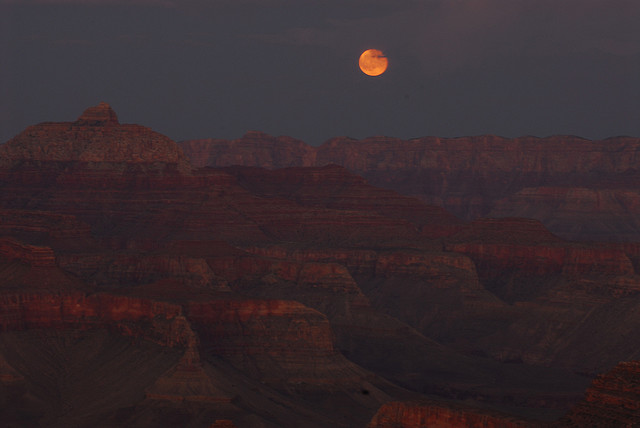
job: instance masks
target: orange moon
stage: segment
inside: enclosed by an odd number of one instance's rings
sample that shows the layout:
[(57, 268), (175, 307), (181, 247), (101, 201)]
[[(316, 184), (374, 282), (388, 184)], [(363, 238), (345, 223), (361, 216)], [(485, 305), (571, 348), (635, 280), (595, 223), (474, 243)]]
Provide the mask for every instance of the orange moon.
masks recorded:
[(382, 51), (375, 49), (368, 49), (363, 52), (360, 56), (359, 61), (359, 66), (362, 72), (370, 76), (378, 76), (384, 73), (388, 66), (388, 59), (384, 55)]

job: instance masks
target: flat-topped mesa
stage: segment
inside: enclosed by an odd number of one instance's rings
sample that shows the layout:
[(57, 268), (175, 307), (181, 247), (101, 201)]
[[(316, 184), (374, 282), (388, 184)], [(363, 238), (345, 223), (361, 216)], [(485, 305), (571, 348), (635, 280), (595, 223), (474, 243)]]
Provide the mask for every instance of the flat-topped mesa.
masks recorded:
[(5, 144), (0, 146), (0, 167), (40, 168), (45, 165), (54, 167), (63, 163), (64, 168), (68, 167), (70, 162), (85, 169), (97, 170), (112, 169), (127, 170), (134, 166), (134, 170), (190, 172), (191, 166), (179, 146), (169, 138), (146, 127), (133, 124), (120, 124), (116, 114), (108, 104), (102, 103), (96, 106), (88, 108), (75, 122), (46, 122), (29, 127)]
[(119, 124), (117, 116), (115, 112), (110, 105), (104, 102), (102, 102), (95, 106), (87, 108), (75, 123), (75, 125), (94, 126), (115, 125)]

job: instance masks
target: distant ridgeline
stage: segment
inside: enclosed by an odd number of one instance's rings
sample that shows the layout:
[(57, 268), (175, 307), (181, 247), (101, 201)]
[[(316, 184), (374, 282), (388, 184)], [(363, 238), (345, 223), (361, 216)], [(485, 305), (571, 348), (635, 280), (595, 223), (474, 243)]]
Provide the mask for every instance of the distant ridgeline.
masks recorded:
[(384, 137), (374, 137), (358, 140), (345, 137), (333, 138), (316, 148), (289, 137), (274, 137), (258, 132), (250, 132), (236, 140), (207, 139), (184, 141), (178, 143), (196, 167), (240, 165), (279, 168), (298, 166), (318, 166), (334, 163), (366, 178), (370, 184), (391, 189), (441, 207), (466, 220), (482, 217), (525, 217), (540, 220), (553, 232), (567, 239), (618, 241), (640, 241), (640, 138), (617, 137), (599, 141), (592, 141), (573, 136), (525, 137), (510, 139), (490, 135), (455, 138), (428, 137), (406, 140)]

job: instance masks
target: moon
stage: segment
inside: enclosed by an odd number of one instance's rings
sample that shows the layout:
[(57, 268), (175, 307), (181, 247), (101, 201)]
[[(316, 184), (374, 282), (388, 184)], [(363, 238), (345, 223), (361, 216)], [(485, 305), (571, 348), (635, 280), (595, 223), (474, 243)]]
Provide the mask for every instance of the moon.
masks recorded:
[(388, 59), (384, 55), (382, 51), (375, 49), (368, 49), (363, 52), (360, 56), (359, 61), (359, 66), (362, 72), (370, 76), (378, 76), (384, 73), (388, 66)]

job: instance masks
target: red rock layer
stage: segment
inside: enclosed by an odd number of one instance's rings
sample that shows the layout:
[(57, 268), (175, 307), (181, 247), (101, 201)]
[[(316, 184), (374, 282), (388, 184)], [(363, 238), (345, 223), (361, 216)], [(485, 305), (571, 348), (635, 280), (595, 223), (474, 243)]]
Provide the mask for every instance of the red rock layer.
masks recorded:
[(188, 348), (180, 364), (169, 372), (149, 392), (153, 398), (166, 398), (172, 395), (187, 400), (219, 400), (221, 396), (204, 375), (193, 376), (193, 370), (201, 372), (196, 342), (203, 339), (206, 352), (223, 357), (255, 377), (278, 385), (302, 383), (312, 385), (353, 383), (363, 378), (366, 373), (342, 357), (333, 347), (333, 335), (327, 319), (320, 313), (294, 301), (242, 299), (203, 299), (184, 303), (186, 318), (183, 314), (183, 306), (146, 298), (113, 295), (104, 293), (91, 295), (80, 293), (24, 293), (0, 295), (0, 331), (38, 329), (83, 329), (108, 328), (127, 336), (144, 338), (164, 346)]
[(58, 265), (67, 271), (75, 274), (100, 287), (130, 286), (149, 283), (168, 278), (179, 280), (184, 287), (206, 289), (216, 291), (229, 291), (224, 280), (214, 274), (204, 259), (179, 255), (163, 254), (152, 255), (129, 252), (129, 254), (92, 253), (86, 254), (64, 254), (57, 258)]
[(0, 294), (0, 329), (4, 331), (38, 328), (83, 328), (111, 327), (124, 334), (136, 337), (144, 337), (165, 346), (185, 346), (189, 337), (184, 335), (190, 330), (182, 327), (179, 315), (183, 312), (180, 306), (162, 302), (105, 294), (87, 295), (83, 293), (70, 293), (50, 294), (46, 293), (28, 294)]
[(168, 138), (140, 125), (119, 124), (115, 113), (105, 102), (100, 105), (87, 109), (75, 123), (44, 123), (30, 127), (0, 147), (0, 161), (3, 166), (8, 166), (26, 162), (34, 163), (75, 161), (108, 164), (124, 163), (145, 165), (148, 169), (156, 169), (160, 166), (170, 165), (187, 172), (190, 168), (188, 162), (177, 144)]
[(333, 348), (333, 335), (327, 319), (320, 313), (295, 301), (255, 300), (230, 300), (210, 300), (201, 303), (191, 302), (186, 306), (187, 316), (199, 333), (205, 348), (210, 352), (223, 356), (248, 373), (270, 383), (279, 384), (339, 385), (356, 381), (364, 376), (364, 372), (345, 359)]
[(584, 427), (588, 426), (599, 427), (628, 427), (640, 425), (640, 361), (622, 362), (605, 374), (598, 376), (587, 391), (584, 400), (574, 407), (568, 415), (558, 422), (557, 426), (567, 426)]
[(91, 227), (87, 224), (79, 221), (76, 217), (67, 215), (62, 215), (33, 210), (12, 210), (0, 209), (0, 235), (7, 236), (23, 236), (38, 237), (45, 236), (49, 238), (60, 239), (77, 239), (89, 237)]
[(178, 143), (189, 156), (194, 167), (243, 165), (248, 166), (256, 166), (268, 168), (283, 168), (290, 167), (311, 166), (315, 165), (315, 150), (303, 142), (289, 137), (274, 137), (258, 131), (249, 131), (241, 138), (234, 140), (212, 139), (192, 140)]
[(236, 427), (231, 420), (217, 420), (208, 427), (210, 428), (236, 428)]
[[(363, 206), (331, 206), (330, 200), (323, 204), (319, 198), (314, 205), (304, 205), (304, 201), (256, 194), (238, 184), (235, 177), (220, 171), (203, 171), (193, 176), (174, 174), (145, 174), (137, 172), (94, 171), (87, 165), (74, 164), (67, 170), (55, 170), (46, 174), (40, 169), (32, 168), (33, 175), (28, 180), (23, 177), (25, 169), (0, 171), (0, 205), (6, 208), (23, 209), (31, 203), (34, 208), (65, 215), (73, 215), (91, 225), (94, 235), (132, 239), (189, 240), (224, 240), (236, 243), (256, 243), (277, 240), (331, 244), (366, 245), (412, 241), (420, 238), (420, 227), (424, 236), (436, 236), (448, 233), (459, 222), (451, 216), (439, 216), (440, 209), (427, 207), (415, 200), (387, 194), (387, 201), (394, 197), (406, 206), (405, 213), (384, 207), (383, 202), (375, 202), (379, 194), (370, 186), (360, 188), (358, 197)], [(284, 183), (288, 177), (281, 177)]]
[(219, 389), (204, 369), (199, 354), (199, 341), (197, 335), (192, 331), (188, 322), (183, 316), (179, 316), (185, 328), (186, 342), (186, 348), (185, 353), (177, 364), (166, 372), (150, 387), (146, 389), (145, 394), (147, 398), (154, 400), (167, 400), (173, 402), (182, 402), (227, 403), (231, 401), (231, 397)]
[[(279, 168), (289, 166), (321, 166), (332, 163), (340, 165), (368, 179), (371, 184), (395, 190), (403, 194), (417, 197), (430, 204), (443, 207), (462, 218), (471, 219), (488, 215), (537, 218), (555, 233), (567, 238), (632, 241), (640, 238), (640, 225), (637, 220), (640, 211), (638, 187), (640, 180), (637, 165), (640, 158), (640, 139), (620, 137), (597, 141), (590, 141), (575, 136), (527, 137), (508, 139), (491, 135), (454, 138), (428, 137), (406, 140), (384, 137), (372, 137), (361, 140), (340, 137), (329, 140), (319, 147), (301, 146), (299, 142), (292, 144), (285, 139), (256, 134), (233, 142), (219, 140), (199, 141), (196, 152), (190, 142), (180, 143), (189, 158), (207, 159), (206, 164), (212, 166), (246, 165)], [(271, 150), (263, 141), (279, 140), (278, 150)], [(303, 152), (304, 156), (290, 158), (285, 153)]]
[(449, 428), (503, 428), (532, 427), (538, 425), (509, 416), (482, 410), (462, 407), (458, 404), (429, 402), (418, 403), (390, 402), (381, 407), (368, 425), (368, 428), (426, 428), (430, 427)]
[[(155, 145), (145, 145), (145, 134), (133, 137), (132, 147), (111, 153), (107, 137), (122, 126), (105, 106), (89, 111), (75, 124), (40, 125), (44, 134), (15, 141), (7, 153), (15, 154), (0, 171), (0, 214), (9, 218), (5, 231), (24, 244), (8, 245), (0, 264), (0, 273), (17, 277), (41, 269), (30, 281), (42, 280), (43, 269), (64, 269), (96, 289), (121, 286), (120, 295), (61, 292), (5, 294), (4, 328), (110, 328), (172, 346), (188, 346), (184, 361), (164, 374), (146, 396), (153, 399), (206, 402), (220, 398), (196, 359), (198, 353), (225, 360), (253, 378), (282, 388), (323, 385), (328, 390), (357, 386), (366, 373), (339, 355), (338, 348), (365, 366), (419, 390), (466, 397), (504, 398), (503, 384), (520, 393), (519, 379), (531, 380), (529, 369), (478, 366), (475, 357), (462, 357), (440, 343), (471, 353), (583, 370), (582, 355), (567, 355), (566, 348), (597, 347), (609, 324), (596, 322), (616, 311), (600, 308), (622, 297), (631, 301), (639, 288), (633, 265), (640, 259), (636, 247), (574, 245), (562, 241), (536, 222), (519, 219), (483, 220), (467, 226), (439, 208), (425, 206), (420, 201), (374, 187), (341, 167), (286, 168), (275, 172), (257, 168), (204, 169), (186, 174), (171, 157), (154, 152)], [(492, 286), (504, 272), (515, 273), (507, 286), (531, 287), (522, 279), (543, 278), (545, 286), (509, 305)], [(92, 245), (71, 247), (61, 245), (55, 235), (65, 236), (75, 225), (90, 225)], [(54, 248), (57, 266), (28, 266), (32, 247)], [(401, 172), (403, 163), (378, 164), (365, 157), (364, 169)], [(599, 367), (627, 349), (615, 343), (618, 353), (589, 360), (589, 367)], [(412, 155), (434, 169), (447, 159), (434, 160), (416, 149)], [(640, 325), (632, 316), (633, 308), (615, 307), (631, 319), (629, 326)], [(286, 162), (311, 162), (303, 150)], [(31, 220), (20, 221), (21, 213), (34, 218), (33, 234), (28, 230)], [(461, 189), (461, 200), (479, 189)], [(504, 377), (518, 380), (496, 380), (492, 374), (504, 371)], [(106, 156), (111, 162), (94, 162), (93, 156)], [(200, 347), (190, 342), (197, 333)], [(136, 149), (151, 153), (135, 157)], [(254, 145), (264, 137), (254, 134)], [(390, 151), (383, 156), (401, 156)]]
[(450, 238), (444, 246), (447, 250), (465, 254), (481, 265), (486, 266), (497, 274), (515, 269), (523, 274), (548, 275), (560, 274), (577, 275), (583, 274), (604, 275), (631, 275), (635, 273), (632, 263), (623, 251), (594, 245), (589, 246), (567, 243), (554, 236), (539, 222), (525, 219), (503, 218), (501, 219), (482, 219), (474, 222)]
[(47, 247), (29, 245), (21, 243), (13, 239), (7, 238), (0, 238), (0, 257), (12, 260), (18, 260), (26, 263), (32, 266), (43, 267), (51, 267), (56, 266), (56, 262), (54, 253), (52, 249)]
[[(402, 275), (418, 277), (429, 276), (447, 268), (454, 268), (467, 271), (475, 276), (475, 267), (471, 259), (461, 254), (452, 252), (432, 251), (421, 251), (405, 249), (392, 249), (380, 251), (344, 248), (318, 249), (310, 249), (290, 248), (275, 245), (276, 246), (249, 247), (245, 248), (250, 253), (266, 257), (299, 262), (322, 262), (322, 266), (344, 266), (353, 274), (381, 277), (396, 275)], [(337, 267), (331, 267), (334, 271)], [(475, 286), (479, 286), (476, 282)]]
[(286, 198), (304, 206), (375, 213), (388, 218), (407, 221), (417, 226), (425, 237), (437, 237), (449, 235), (463, 226), (463, 222), (441, 208), (427, 205), (413, 198), (403, 196), (395, 192), (371, 186), (361, 177), (351, 173), (341, 166), (329, 164), (323, 167), (288, 168), (272, 171), (259, 168), (226, 168), (225, 171), (237, 177), (240, 184), (260, 196)]
[(609, 184), (614, 188), (599, 188), (608, 183), (594, 184), (595, 188), (582, 187), (585, 183), (580, 183), (575, 187), (530, 187), (524, 188), (496, 202), (489, 215), (498, 217), (514, 215), (539, 219), (550, 229), (562, 232), (563, 237), (570, 239), (587, 239), (595, 241), (617, 240), (622, 241), (640, 241), (640, 216), (640, 193), (633, 179), (628, 182), (622, 173), (617, 182)]

